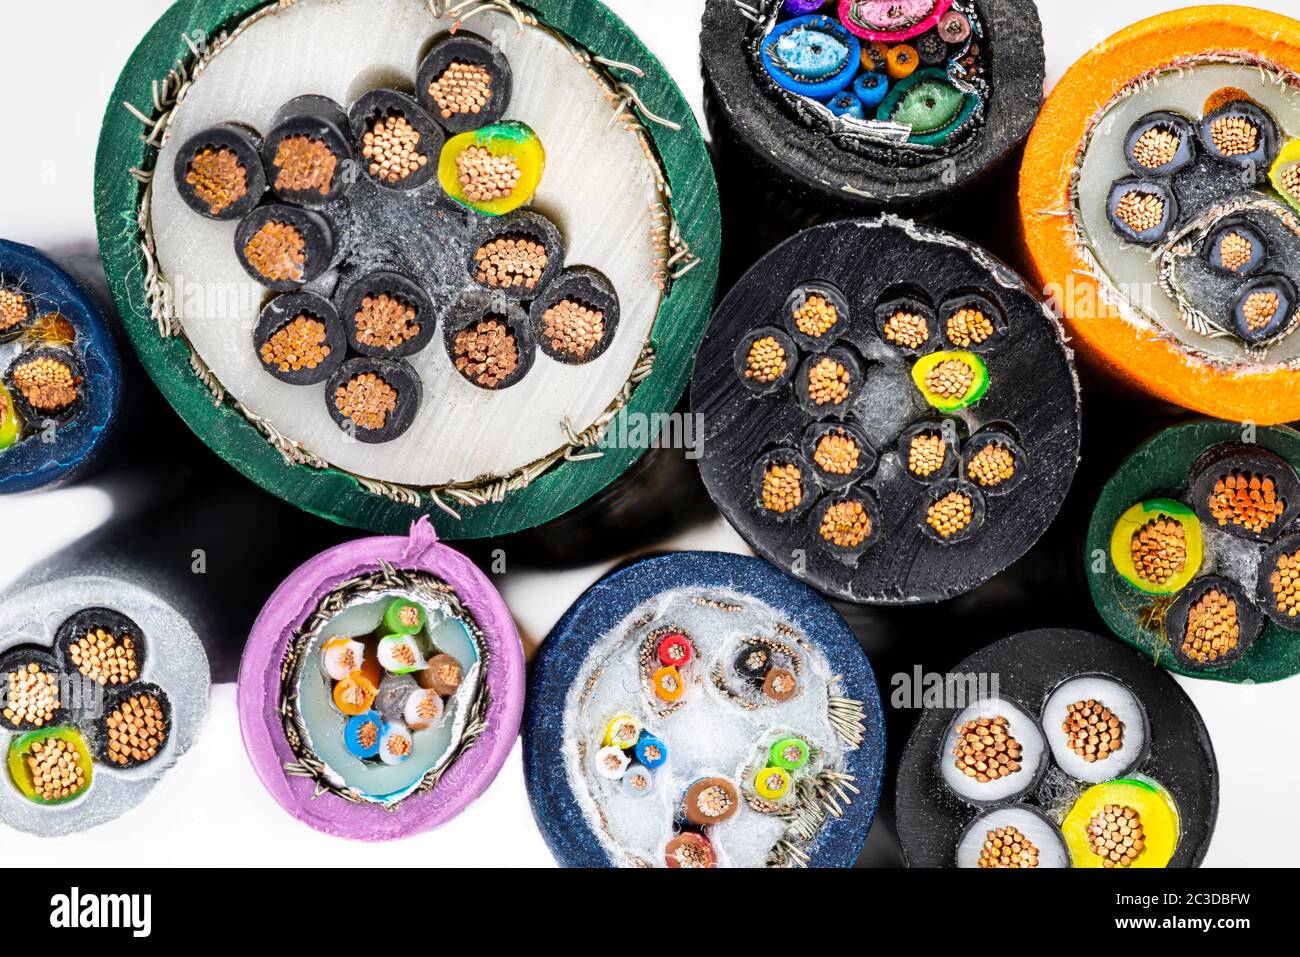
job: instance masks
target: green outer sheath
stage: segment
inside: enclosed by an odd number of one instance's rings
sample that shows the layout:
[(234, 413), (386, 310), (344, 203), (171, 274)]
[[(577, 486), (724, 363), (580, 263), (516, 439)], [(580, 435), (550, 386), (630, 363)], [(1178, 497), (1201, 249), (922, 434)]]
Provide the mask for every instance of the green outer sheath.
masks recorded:
[[(1242, 443), (1244, 428), (1241, 424), (1203, 420), (1163, 430), (1132, 453), (1106, 483), (1091, 517), (1083, 559), (1094, 604), (1107, 625), (1121, 640), (1154, 659), (1165, 669), (1183, 676), (1235, 682), (1270, 682), (1300, 674), (1300, 632), (1289, 632), (1267, 618), (1265, 628), (1240, 660), (1222, 669), (1193, 670), (1182, 665), (1169, 649), (1163, 646), (1158, 635), (1138, 625), (1138, 610), (1160, 596), (1138, 594), (1114, 568), (1110, 558), (1110, 533), (1122, 513), (1134, 503), (1152, 498), (1175, 497), (1185, 492), (1188, 474), (1195, 460), (1211, 447), (1228, 443)], [(1256, 430), (1255, 445), (1280, 456), (1300, 470), (1300, 433), (1285, 427), (1261, 427)], [(1253, 582), (1245, 585), (1246, 594), (1253, 594)]]
[[(312, 513), (342, 524), (379, 532), (404, 533), (416, 518), (427, 513), (442, 539), (499, 536), (541, 524), (577, 506), (614, 481), (644, 453), (644, 448), (609, 447), (600, 459), (560, 463), (501, 503), (470, 507), (450, 502), (462, 516), (457, 520), (426, 499), (420, 509), (368, 492), (343, 472), (288, 465), (259, 432), (228, 403), (214, 405), (212, 395), (191, 371), (189, 346), (178, 337), (162, 339), (148, 311), (143, 286), (144, 263), (137, 236), (136, 217), (141, 190), (128, 169), (153, 167), (141, 137), (143, 126), (123, 105), (128, 102), (146, 111), (153, 105), (152, 83), (192, 55), (181, 34), (214, 36), (267, 4), (266, 0), (178, 0), (149, 31), (124, 67), (107, 109), (96, 160), (95, 205), (101, 254), (111, 290), (126, 331), (150, 376), (191, 429), (220, 456), (262, 487)], [(686, 386), (696, 346), (712, 310), (718, 268), (720, 223), (717, 189), (705, 144), (687, 102), (665, 70), (627, 26), (597, 0), (532, 0), (526, 4), (543, 22), (607, 59), (639, 65), (647, 75), (631, 80), (649, 110), (682, 125), (678, 132), (651, 121), (644, 124), (668, 177), (677, 224), (699, 264), (677, 282), (661, 306), (650, 338), (656, 353), (653, 374), (639, 384), (619, 415), (670, 412)]]

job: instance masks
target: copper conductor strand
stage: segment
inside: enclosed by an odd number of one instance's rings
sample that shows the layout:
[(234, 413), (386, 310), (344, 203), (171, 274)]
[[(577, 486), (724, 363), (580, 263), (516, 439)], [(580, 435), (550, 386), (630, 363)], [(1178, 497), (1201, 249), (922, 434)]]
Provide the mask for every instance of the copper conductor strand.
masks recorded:
[(1226, 657), (1236, 649), (1241, 634), (1236, 601), (1216, 588), (1211, 588), (1188, 609), (1186, 626), (1181, 646), (1182, 653), (1191, 660), (1201, 663), (1212, 663)]
[(928, 506), (926, 521), (942, 539), (946, 539), (966, 529), (973, 522), (974, 506), (970, 497), (962, 492), (952, 490)]
[(523, 234), (501, 234), (483, 244), (475, 253), (474, 259), (478, 266), (476, 278), (480, 284), (492, 288), (517, 288), (534, 289), (542, 277), (549, 262), (549, 255), (545, 244)]
[(967, 477), (984, 488), (995, 487), (1015, 476), (1015, 455), (1005, 446), (996, 442), (990, 442), (980, 448), (969, 460), (967, 466)]
[(1291, 197), (1300, 200), (1300, 161), (1285, 167), (1282, 171), (1280, 177), (1283, 187)]
[(1217, 150), (1225, 156), (1243, 156), (1254, 152), (1258, 144), (1259, 130), (1253, 122), (1241, 116), (1226, 116), (1215, 120), (1210, 125), (1211, 139)]
[(414, 306), (398, 297), (387, 293), (364, 296), (354, 316), (357, 340), (363, 344), (392, 350), (419, 335), (422, 326), (416, 321), (417, 311)]
[(713, 785), (703, 788), (696, 797), (695, 802), (696, 807), (703, 816), (716, 819), (725, 816), (732, 807), (733, 803), (733, 798), (730, 792), (720, 785)]
[(1132, 147), (1132, 156), (1136, 163), (1146, 169), (1151, 170), (1164, 166), (1174, 160), (1181, 144), (1181, 137), (1173, 130), (1160, 126), (1153, 126), (1141, 134)]
[(672, 853), (680, 868), (709, 868), (711, 861), (709, 853), (705, 847), (695, 842), (683, 842), (676, 847)]
[(417, 715), (421, 718), (427, 721), (432, 721), (439, 717), (442, 712), (440, 707), (434, 704), (435, 700), (441, 700), (431, 692), (426, 694), (421, 698), (416, 707)]
[(273, 163), (279, 170), (276, 181), (276, 190), (300, 192), (316, 190), (323, 196), (327, 196), (333, 184), (338, 161), (337, 157), (325, 141), (304, 135), (284, 137), (279, 143)]
[(1256, 332), (1265, 328), (1272, 322), (1280, 306), (1280, 298), (1276, 292), (1266, 291), (1258, 291), (1248, 295), (1242, 309), (1249, 331)]
[(86, 787), (85, 774), (76, 748), (70, 743), (60, 738), (53, 737), (33, 742), (26, 761), (34, 792), (37, 797), (45, 801), (56, 801), (71, 797), (79, 793)]
[(1216, 480), (1208, 499), (1208, 510), (1221, 527), (1230, 524), (1258, 533), (1274, 525), (1283, 515), (1287, 502), (1278, 498), (1275, 483), (1271, 476), (1234, 470)]
[(848, 475), (853, 473), (859, 465), (860, 451), (858, 444), (848, 433), (840, 428), (824, 433), (817, 441), (813, 456), (816, 463), (824, 472), (837, 475)]
[(1122, 748), (1123, 736), (1123, 724), (1113, 712), (1095, 699), (1078, 700), (1068, 705), (1066, 718), (1062, 725), (1070, 749), (1087, 763), (1103, 760)]
[(571, 297), (566, 297), (545, 310), (542, 317), (543, 333), (549, 340), (553, 350), (577, 357), (585, 356), (600, 343), (605, 334), (604, 311)]
[(1092, 817), (1088, 826), (1088, 836), (1092, 852), (1103, 859), (1103, 866), (1109, 868), (1131, 866), (1145, 850), (1144, 832), (1138, 812), (1133, 808), (1122, 805), (1108, 804)]
[(366, 721), (357, 730), (357, 735), (358, 741), (364, 749), (368, 750), (374, 746), (378, 740), (380, 730), (376, 722), (372, 721)]
[(1300, 613), (1300, 550), (1289, 554), (1283, 554), (1278, 557), (1276, 566), (1269, 578), (1274, 597), (1276, 610), (1293, 619)]
[(844, 365), (831, 357), (827, 356), (819, 360), (809, 371), (808, 395), (816, 405), (839, 404), (844, 402), (848, 397), (850, 378), (850, 373)]
[(25, 321), (30, 316), (30, 309), (26, 297), (15, 289), (0, 288), (0, 332), (6, 331)]
[(965, 347), (985, 342), (994, 334), (995, 328), (993, 322), (982, 310), (972, 307), (964, 307), (954, 312), (947, 321), (946, 329), (949, 340), (958, 346)]
[(784, 374), (788, 366), (785, 349), (778, 340), (771, 336), (763, 336), (752, 342), (747, 355), (745, 376), (764, 384), (768, 384), (777, 380)]
[(811, 292), (800, 305), (794, 309), (792, 314), (797, 328), (804, 334), (818, 339), (834, 326), (838, 318), (837, 307), (823, 295)]
[(409, 755), (412, 749), (412, 743), (410, 739), (403, 735), (392, 735), (388, 738), (387, 745), (387, 750), (390, 755), (399, 757)]
[(1223, 235), (1219, 241), (1218, 252), (1220, 262), (1225, 269), (1236, 272), (1249, 263), (1253, 253), (1253, 244), (1249, 237), (1238, 231), (1232, 231)]
[(503, 318), (488, 316), (467, 326), (456, 334), (453, 341), (453, 359), (455, 367), (476, 384), (485, 388), (496, 388), (518, 368), (520, 355), (515, 335)]
[(305, 274), (306, 252), (306, 239), (300, 230), (291, 223), (271, 220), (263, 224), (245, 245), (244, 256), (257, 272), (271, 282), (301, 281)]
[(152, 759), (161, 748), (167, 737), (166, 719), (160, 703), (153, 695), (144, 693), (132, 695), (117, 706), (106, 719), (107, 737), (107, 759), (117, 764), (140, 763)]
[(926, 372), (925, 384), (928, 391), (945, 399), (963, 399), (969, 392), (975, 381), (975, 370), (967, 363), (959, 359), (944, 359)]
[(217, 215), (242, 199), (248, 194), (247, 170), (241, 162), (236, 152), (226, 147), (216, 148), (206, 147), (191, 157), (186, 176), (186, 182), (201, 201), (207, 204), (212, 215)]
[(801, 504), (803, 497), (803, 492), (799, 467), (792, 463), (773, 463), (768, 465), (763, 475), (762, 488), (762, 502), (765, 509), (781, 514), (791, 511)]
[(872, 529), (871, 519), (861, 502), (853, 500), (832, 503), (824, 512), (819, 533), (824, 540), (840, 548), (857, 548), (870, 536)]
[(996, 868), (1037, 868), (1039, 861), (1039, 850), (1027, 836), (1014, 826), (1009, 825), (988, 831), (980, 853), (978, 867), (983, 869)]
[(396, 183), (414, 174), (429, 163), (429, 156), (418, 149), (422, 134), (401, 114), (391, 114), (375, 120), (363, 137), (362, 148), (362, 157), (370, 162), (368, 169), (371, 176), (390, 184)]
[(74, 374), (70, 365), (43, 354), (20, 364), (14, 370), (12, 376), (14, 385), (34, 409), (44, 412), (59, 412), (69, 407), (77, 398), (81, 377)]
[(457, 114), (480, 114), (492, 96), (492, 76), (490, 71), (480, 64), (453, 60), (428, 87), (428, 93), (438, 105), (441, 118), (448, 119)]
[(13, 725), (19, 725), (25, 722), (40, 727), (52, 719), (60, 707), (59, 688), (55, 675), (45, 672), (37, 662), (29, 662), (26, 667), (8, 674), (3, 717)]
[(31, 341), (53, 346), (71, 346), (77, 339), (76, 329), (68, 318), (60, 313), (54, 312), (38, 316), (26, 330), (26, 338)]
[(263, 363), (278, 368), (280, 372), (298, 371), (304, 368), (315, 369), (330, 355), (332, 350), (327, 344), (327, 329), (323, 322), (305, 313), (301, 313), (271, 335), (261, 347), (260, 354)]
[(460, 185), (467, 199), (472, 202), (484, 203), (511, 196), (522, 174), (513, 156), (506, 154), (497, 155), (482, 145), (471, 145), (459, 153), (455, 159)]
[(907, 467), (912, 474), (922, 477), (932, 475), (942, 467), (946, 453), (946, 443), (941, 433), (937, 432), (923, 432), (913, 435), (909, 443)]
[(410, 667), (416, 664), (416, 659), (414, 650), (408, 644), (399, 644), (393, 648), (392, 655), (395, 661), (404, 667)]
[(1157, 194), (1134, 191), (1129, 191), (1122, 196), (1116, 206), (1115, 215), (1136, 233), (1142, 233), (1155, 228), (1163, 221), (1165, 210), (1165, 200)]
[(398, 392), (375, 372), (366, 372), (351, 378), (346, 384), (336, 388), (334, 402), (337, 410), (358, 427), (370, 430), (382, 429), (387, 421), (387, 416), (397, 409)]
[(929, 339), (928, 324), (924, 316), (904, 310), (898, 310), (889, 317), (883, 327), (884, 338), (892, 344), (916, 350)]
[(1163, 514), (1149, 520), (1132, 535), (1130, 543), (1131, 555), (1136, 572), (1143, 580), (1156, 585), (1163, 585), (1185, 569), (1187, 557), (1185, 534), (1182, 523)]
[(980, 783), (986, 783), (1009, 775), (1021, 769), (1022, 746), (1010, 733), (1009, 723), (1004, 716), (986, 717), (981, 716), (963, 723), (957, 730), (957, 739), (952, 754), (956, 758), (955, 765), (965, 776), (973, 778)]
[(457, 660), (446, 655), (440, 655), (430, 665), (433, 676), (443, 688), (454, 688), (461, 683), (463, 676), (462, 668)]
[(138, 665), (134, 638), (126, 634), (120, 639), (100, 628), (93, 628), (84, 635), (71, 643), (69, 647), (69, 656), (80, 672), (102, 686), (108, 684), (116, 685), (129, 683), (139, 677)]

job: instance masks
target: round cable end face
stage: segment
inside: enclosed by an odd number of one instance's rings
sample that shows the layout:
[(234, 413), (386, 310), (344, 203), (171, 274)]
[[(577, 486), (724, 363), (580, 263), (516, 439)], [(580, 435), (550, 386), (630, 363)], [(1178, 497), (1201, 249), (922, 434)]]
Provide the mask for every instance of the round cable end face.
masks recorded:
[(528, 301), (542, 294), (564, 268), (565, 250), (559, 229), (549, 219), (531, 210), (519, 211), (483, 219), (470, 241), (471, 250), (467, 263), (468, 276), (476, 289), (498, 293), (513, 300)]
[[(620, 299), (611, 281), (596, 269), (574, 265), (563, 270), (533, 299), (529, 307), (529, 317), (538, 346), (546, 355), (565, 364), (578, 365), (594, 361), (602, 356), (613, 342), (618, 328)], [(771, 375), (769, 369), (759, 375)]]
[(1041, 534), (1071, 480), (1078, 454), (1079, 402), (1074, 372), (1057, 324), (1027, 289), (982, 250), (954, 237), (893, 217), (839, 222), (802, 231), (757, 262), (718, 307), (695, 360), (691, 409), (705, 416), (701, 472), (708, 491), (732, 526), (759, 554), (836, 598), (867, 604), (905, 604), (935, 601), (964, 592), (1003, 568)]
[(443, 146), (438, 164), (437, 175), (444, 191), (454, 201), (482, 214), (496, 216), (508, 213), (530, 202), (539, 187), (545, 165), (545, 148), (531, 126), (511, 119), (452, 136)]
[(49, 488), (87, 473), (113, 452), (117, 430), (123, 377), (116, 339), (98, 300), (64, 269), (33, 248), (0, 240), (0, 495)]
[(510, 388), (525, 378), (533, 367), (537, 349), (528, 315), (518, 303), (500, 295), (472, 292), (465, 295), (453, 308), (444, 326), (444, 347), (453, 366), (467, 382), (481, 390), (496, 391)]
[(382, 188), (397, 190), (414, 190), (429, 182), (434, 175), (445, 138), (443, 130), (415, 100), (401, 92), (381, 88), (364, 93), (348, 109), (349, 123), (358, 160), (365, 175)]
[(290, 100), (277, 111), (262, 148), (268, 184), (277, 197), (283, 201), (311, 207), (327, 205), (342, 196), (352, 182), (352, 166), (355, 162), (347, 114), (339, 104), (321, 95), (305, 94)]
[(942, 707), (924, 711), (903, 750), (896, 787), (898, 837), (908, 866), (988, 869), (1178, 867), (1200, 866), (1212, 836), (1218, 811), (1218, 775), (1216, 761), (1203, 720), (1175, 680), (1118, 642), (1085, 632), (1049, 629), (1018, 634), (987, 646), (956, 665), (946, 677), (952, 688), (969, 682)]
[[(613, 440), (621, 454), (595, 454), (603, 434), (665, 415), (678, 403), (689, 375), (689, 358), (706, 322), (718, 270), (718, 200), (709, 157), (681, 91), (626, 27), (592, 0), (536, 0), (521, 21), (503, 7), (479, 10), (467, 25), (434, 5), (388, 0), (358, 4), (311, 0), (276, 7), (239, 0), (232, 9), (197, 16), (191, 27), (209, 36), (223, 35), (220, 69), (208, 68), (213, 50), (190, 48), (165, 19), (157, 22), (122, 73), (122, 90), (151, 89), (175, 70), (187, 76), (184, 96), (106, 118), (96, 194), (106, 272), (141, 362), (189, 426), (247, 477), (303, 509), (346, 525), (397, 534), (428, 514), (444, 540), (519, 532), (576, 509), (632, 468), (652, 443), (631, 436)], [(8, 348), (50, 310), (30, 299), (35, 289), (0, 259), (0, 374), (14, 357)], [(26, 471), (37, 431), (5, 384), (0, 395), (0, 478), (10, 462)], [(407, 363), (389, 379), (334, 381), (342, 364), (361, 358)], [(130, 170), (157, 170), (152, 188), (142, 190)], [(172, 361), (178, 343), (193, 353), (183, 364)], [(88, 385), (103, 379), (84, 362)]]
[(1171, 795), (1159, 782), (1149, 778), (1138, 776), (1096, 784), (1083, 794), (1070, 809), (1062, 823), (1062, 830), (1075, 868), (1161, 868), (1169, 866), (1179, 845), (1180, 825), (1178, 810)]
[(1300, 188), (1300, 174), (1290, 173), (1297, 153), (1285, 133), (1300, 123), (1300, 22), (1274, 13), (1245, 7), (1209, 6), (1159, 15), (1128, 26), (1079, 59), (1052, 91), (1026, 146), (1019, 185), (1021, 230), (1035, 277), (1058, 307), (1078, 349), (1119, 379), (1158, 398), (1220, 419), (1271, 424), (1300, 419), (1295, 361), (1300, 355), (1295, 277), (1300, 266), (1300, 232), (1288, 181)]
[[(840, 617), (807, 587), (757, 559), (691, 551), (638, 562), (606, 577), (565, 613), (543, 647), (532, 677), (529, 714), (524, 734), (525, 778), (536, 818), (552, 851), (562, 866), (713, 867), (852, 866), (861, 849), (873, 816), (883, 760), (879, 699), (866, 659)], [(829, 808), (821, 796), (832, 787), (840, 814), (812, 814)]]
[(327, 380), (346, 358), (348, 344), (346, 331), (335, 307), (329, 300), (314, 293), (300, 291), (281, 294), (269, 300), (263, 308), (253, 335), (253, 344), (264, 370), (278, 380), (295, 385), (309, 385)]
[(416, 90), (419, 103), (449, 133), (458, 134), (497, 122), (509, 106), (514, 82), (511, 66), (503, 52), (488, 39), (466, 30), (459, 30), (435, 41), (421, 63), (416, 75)]
[(336, 235), (331, 222), (322, 215), (310, 210), (287, 205), (270, 204), (258, 207), (241, 219), (235, 232), (234, 245), (238, 260), (247, 275), (266, 288), (278, 292), (295, 291), (320, 276), (334, 263), (336, 252)]
[[(69, 574), (12, 591), (0, 604), (0, 732), (5, 732), (6, 773), (0, 773), (0, 815), (8, 827), (42, 837), (64, 836), (109, 822), (139, 806), (194, 744), (207, 706), (211, 677), (207, 656), (191, 621), (151, 590), (123, 578)], [(90, 595), (103, 604), (87, 604)]]
[(410, 427), (418, 412), (423, 398), (423, 386), (418, 374), (403, 360), (360, 357), (344, 361), (327, 381), (324, 395), (328, 412), (338, 428), (364, 443), (381, 443), (395, 440)]
[(439, 542), (427, 520), (420, 520), (407, 535), (357, 539), (326, 550), (295, 571), (267, 600), (246, 645), (239, 675), (238, 704), (243, 741), (256, 773), (279, 805), (295, 819), (323, 833), (368, 842), (406, 838), (440, 826), (468, 807), (494, 781), (518, 735), (524, 696), (522, 647), (506, 606), (487, 578), (462, 556)]
[(1000, 0), (954, 6), (949, 0), (888, 3), (847, 0), (801, 12), (805, 6), (764, 0), (742, 10), (727, 0), (707, 0), (700, 39), (707, 109), (714, 141), (719, 144), (721, 173), (780, 201), (754, 203), (756, 225), (771, 211), (783, 217), (783, 207), (817, 210), (931, 209), (963, 198), (1023, 141), (1034, 121), (1041, 98), (1045, 64), (1038, 16), (1032, 2)]
[(240, 220), (259, 204), (268, 187), (267, 179), (261, 155), (262, 143), (260, 136), (251, 128), (235, 123), (220, 123), (196, 133), (179, 148), (175, 155), (174, 181), (181, 198), (192, 210), (208, 218), (219, 220)]
[(1089, 563), (1088, 582), (1095, 607), (1115, 635), (1161, 667), (1187, 677), (1259, 684), (1300, 674), (1300, 654), (1293, 633), (1300, 630), (1295, 567), (1300, 564), (1300, 535), (1296, 528), (1300, 436), (1287, 427), (1256, 428), (1248, 444), (1237, 425), (1205, 420), (1164, 429), (1133, 452), (1108, 479), (1094, 508), (1087, 535), (1087, 556), (1107, 558)]
[(389, 270), (379, 270), (361, 276), (350, 284), (339, 299), (338, 312), (346, 332), (346, 346), (362, 356), (386, 358), (401, 358), (413, 355), (424, 349), (433, 337), (438, 317), (432, 298), (420, 285), (403, 274)]

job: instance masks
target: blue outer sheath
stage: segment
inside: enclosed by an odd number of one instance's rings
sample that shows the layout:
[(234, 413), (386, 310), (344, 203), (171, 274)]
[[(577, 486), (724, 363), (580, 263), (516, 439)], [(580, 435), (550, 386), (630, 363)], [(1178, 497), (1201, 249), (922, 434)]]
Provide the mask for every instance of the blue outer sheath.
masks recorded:
[(6, 282), (17, 282), (34, 301), (38, 315), (57, 311), (69, 319), (78, 334), (74, 348), (84, 367), (86, 380), (83, 384), (83, 409), (73, 420), (53, 430), (53, 441), (43, 441), (40, 435), (27, 438), (0, 453), (0, 494), (24, 492), (51, 487), (74, 479), (95, 467), (111, 446), (110, 433), (115, 422), (120, 401), (122, 371), (119, 353), (111, 328), (91, 295), (75, 280), (37, 249), (0, 239), (0, 274)]
[(592, 645), (643, 602), (664, 591), (682, 587), (727, 588), (754, 597), (785, 613), (792, 624), (803, 630), (827, 658), (833, 673), (843, 675), (842, 694), (864, 701), (867, 734), (861, 747), (852, 753), (847, 768), (860, 791), (841, 819), (831, 819), (809, 849), (814, 867), (848, 867), (856, 863), (876, 812), (883, 775), (885, 748), (882, 706), (874, 674), (851, 629), (826, 600), (805, 584), (785, 574), (761, 559), (717, 552), (679, 552), (643, 560), (603, 578), (582, 595), (561, 618), (543, 644), (533, 667), (524, 726), (524, 770), (532, 809), (548, 846), (562, 867), (607, 867), (613, 865), (578, 803), (559, 757), (563, 749), (563, 717), (567, 695)]

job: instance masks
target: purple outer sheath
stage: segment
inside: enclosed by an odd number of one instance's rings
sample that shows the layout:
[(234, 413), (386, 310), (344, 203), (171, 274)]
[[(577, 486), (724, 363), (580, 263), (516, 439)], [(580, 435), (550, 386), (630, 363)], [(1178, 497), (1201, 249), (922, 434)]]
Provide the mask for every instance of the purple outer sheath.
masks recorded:
[[(503, 765), (518, 735), (525, 695), (525, 664), (521, 642), (506, 604), (486, 576), (462, 554), (440, 543), (426, 516), (413, 523), (409, 536), (369, 537), (345, 543), (317, 555), (295, 570), (270, 597), (254, 624), (241, 664), (237, 692), (238, 709), (244, 745), (257, 774), (276, 801), (295, 818), (325, 833), (359, 840), (383, 840), (409, 836), (437, 827), (457, 815), (487, 789)], [(327, 793), (316, 797), (312, 780), (285, 774), (284, 763), (296, 760), (287, 743), (277, 709), (281, 663), (291, 637), (327, 593), (352, 576), (376, 571), (381, 558), (396, 568), (427, 571), (451, 585), (484, 634), (491, 655), (486, 676), (490, 697), (485, 729), (431, 790), (405, 798), (394, 812), (375, 804), (355, 804)]]
[(786, 13), (795, 16), (799, 16), (814, 12), (827, 4), (828, 0), (783, 0), (783, 8)]

